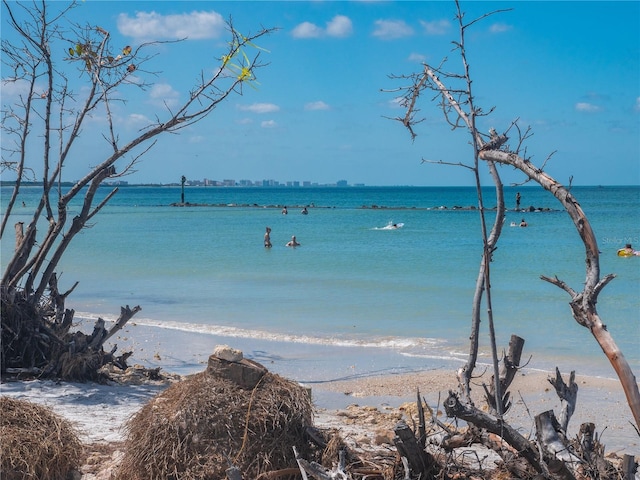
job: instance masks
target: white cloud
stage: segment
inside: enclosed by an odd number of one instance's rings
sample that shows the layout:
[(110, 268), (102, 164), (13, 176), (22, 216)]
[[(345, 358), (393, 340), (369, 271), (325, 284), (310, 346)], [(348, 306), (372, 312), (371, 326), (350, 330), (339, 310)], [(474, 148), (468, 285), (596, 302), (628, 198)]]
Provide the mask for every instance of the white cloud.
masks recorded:
[(640, 112), (640, 97), (637, 97), (636, 100), (635, 104), (634, 109), (636, 112)]
[(347, 17), (342, 15), (336, 15), (331, 21), (327, 23), (326, 34), (331, 37), (345, 37), (349, 36), (353, 32), (353, 28), (351, 20)]
[(395, 39), (410, 36), (414, 33), (413, 29), (403, 21), (399, 20), (377, 20), (375, 23), (376, 27), (373, 33), (373, 36), (380, 38), (384, 40)]
[(179, 97), (179, 93), (171, 87), (171, 85), (165, 83), (153, 84), (149, 94), (152, 103), (158, 105), (166, 105), (170, 107), (176, 105)]
[(315, 38), (326, 37), (324, 36), (343, 38), (349, 36), (353, 30), (352, 22), (348, 17), (341, 15), (336, 15), (326, 24), (326, 28), (322, 28), (317, 25), (310, 22), (304, 22), (296, 26), (292, 31), (292, 36), (295, 38)]
[(153, 12), (137, 12), (133, 18), (124, 13), (119, 15), (117, 22), (118, 29), (121, 34), (141, 40), (181, 39), (185, 38), (194, 39), (217, 38), (225, 31), (225, 21), (221, 15), (213, 11), (203, 12), (205, 11), (171, 15), (163, 15)]
[(292, 32), (293, 38), (317, 38), (322, 36), (323, 32), (322, 28), (321, 28), (314, 24), (309, 22), (303, 22), (295, 27)]
[(313, 102), (306, 103), (304, 109), (307, 110), (313, 111), (314, 110), (328, 110), (330, 109), (329, 105), (322, 101), (317, 101)]
[(269, 120), (261, 122), (261, 127), (264, 128), (274, 128), (278, 125), (277, 124), (274, 120)]
[(237, 108), (242, 111), (248, 111), (259, 114), (275, 112), (280, 110), (280, 107), (274, 104), (266, 103), (255, 103), (251, 105), (238, 105)]
[(602, 109), (598, 106), (590, 103), (584, 102), (579, 102), (575, 104), (575, 109), (580, 112), (584, 112), (591, 113), (600, 111)]
[(422, 62), (426, 61), (426, 56), (421, 54), (415, 53), (411, 53), (408, 58), (409, 61), (414, 62), (422, 63)]
[[(7, 79), (3, 79), (1, 85), (2, 96), (11, 97), (15, 97), (27, 95), (29, 92), (29, 84), (26, 80), (18, 79), (14, 81)], [(41, 91), (43, 92), (46, 91), (46, 88)]]
[(512, 29), (512, 26), (502, 23), (495, 23), (490, 26), (489, 31), (492, 33), (503, 33)]
[(404, 97), (395, 97), (395, 98), (388, 101), (388, 104), (390, 108), (395, 109), (402, 108), (406, 108), (405, 104), (405, 100)]
[(128, 115), (126, 122), (129, 126), (134, 125), (146, 125), (151, 123), (151, 122), (148, 117), (144, 116), (146, 115), (135, 113), (133, 113)]
[(449, 30), (451, 25), (449, 21), (445, 19), (440, 20), (430, 21), (420, 21), (425, 33), (429, 35), (442, 35), (447, 34)]

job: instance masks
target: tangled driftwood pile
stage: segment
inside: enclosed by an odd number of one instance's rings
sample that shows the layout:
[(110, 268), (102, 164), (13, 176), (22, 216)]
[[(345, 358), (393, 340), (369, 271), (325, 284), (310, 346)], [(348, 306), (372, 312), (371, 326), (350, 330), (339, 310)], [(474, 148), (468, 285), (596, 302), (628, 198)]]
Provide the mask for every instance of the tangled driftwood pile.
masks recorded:
[(49, 408), (23, 400), (0, 397), (0, 477), (4, 480), (18, 480), (25, 479), (54, 480), (67, 478), (68, 474), (79, 466), (82, 458), (82, 446), (70, 422), (52, 412)]
[(206, 370), (170, 387), (142, 408), (127, 426), (128, 432), (125, 448), (126, 453), (118, 473), (120, 479), (178, 478), (183, 479), (224, 478), (227, 470), (238, 470), (248, 478), (256, 478), (261, 472), (281, 469), (295, 465), (294, 445), (304, 455), (311, 454), (306, 429), (312, 426), (312, 406), (309, 393), (302, 387), (268, 371), (261, 365), (243, 358), (241, 352), (226, 350), (211, 356)]

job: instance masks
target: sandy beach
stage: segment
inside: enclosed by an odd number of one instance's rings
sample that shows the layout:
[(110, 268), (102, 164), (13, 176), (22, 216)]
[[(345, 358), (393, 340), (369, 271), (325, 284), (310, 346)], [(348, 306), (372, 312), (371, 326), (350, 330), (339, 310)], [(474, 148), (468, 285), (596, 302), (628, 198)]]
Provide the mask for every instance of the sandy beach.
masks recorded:
[[(374, 446), (392, 437), (391, 432), (396, 422), (403, 417), (403, 410), (408, 402), (415, 402), (417, 388), (430, 407), (439, 412), (440, 420), (447, 421), (438, 405), (455, 385), (454, 371), (434, 370), (407, 374), (372, 376), (357, 379), (323, 382), (311, 387), (312, 395), (316, 409), (315, 424), (321, 428), (336, 428), (353, 444)], [(90, 453), (83, 470), (82, 480), (106, 480), (118, 463), (125, 434), (123, 427), (128, 419), (147, 401), (167, 387), (168, 383), (150, 381), (136, 385), (109, 385), (66, 383), (47, 381), (4, 382), (1, 386), (1, 394), (46, 405), (72, 422)], [(631, 416), (622, 391), (616, 380), (579, 376), (575, 379), (579, 386), (578, 405), (570, 424), (570, 435), (574, 435), (582, 422), (594, 422), (599, 436), (608, 453), (640, 455), (640, 441), (630, 422)], [(507, 421), (518, 428), (524, 435), (534, 435), (534, 415), (550, 409), (559, 412), (560, 403), (546, 373), (523, 370), (515, 379), (512, 388), (513, 406), (506, 416)], [(475, 393), (480, 396), (482, 378), (478, 378)]]

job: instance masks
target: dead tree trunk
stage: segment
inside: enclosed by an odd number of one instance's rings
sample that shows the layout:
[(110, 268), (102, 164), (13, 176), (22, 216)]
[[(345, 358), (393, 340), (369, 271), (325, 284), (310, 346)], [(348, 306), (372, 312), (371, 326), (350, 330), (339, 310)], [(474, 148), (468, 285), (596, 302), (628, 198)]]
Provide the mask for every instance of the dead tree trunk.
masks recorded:
[[(522, 353), (524, 346), (525, 340), (517, 335), (512, 335), (510, 341), (508, 351), (504, 357), (500, 368), (499, 381), (501, 396), (501, 412), (507, 412), (511, 405), (510, 398), (510, 394), (508, 390), (519, 368)], [(495, 403), (496, 394), (495, 389), (496, 381), (492, 376), (492, 380), (488, 388), (483, 384), (485, 391), (485, 396), (487, 403), (491, 409), (491, 413), (496, 414), (497, 410)]]
[(640, 393), (635, 375), (623, 354), (597, 313), (596, 305), (599, 293), (615, 276), (610, 274), (600, 279), (599, 252), (596, 237), (588, 220), (579, 203), (567, 189), (544, 172), (516, 154), (499, 150), (485, 150), (481, 152), (481, 157), (486, 160), (516, 167), (551, 193), (559, 200), (571, 218), (585, 246), (586, 262), (586, 278), (582, 292), (575, 291), (559, 278), (540, 277), (566, 291), (571, 297), (570, 305), (573, 316), (577, 323), (589, 329), (612, 365), (620, 381), (636, 424), (636, 428), (640, 428)]
[(567, 439), (558, 422), (552, 410), (541, 413), (535, 417), (536, 431), (536, 436), (538, 441), (538, 445), (542, 448), (549, 470), (556, 478), (564, 480), (575, 480), (576, 469), (581, 462), (580, 458), (571, 453)]
[(577, 401), (578, 386), (575, 382), (575, 371), (572, 371), (570, 375), (569, 385), (566, 384), (563, 379), (558, 368), (556, 366), (556, 375), (555, 379), (550, 378), (549, 381), (554, 387), (558, 396), (561, 401), (561, 410), (559, 423), (562, 430), (565, 434), (567, 433), (568, 425), (570, 419), (574, 412)]
[(400, 455), (408, 460), (411, 470), (422, 479), (433, 479), (437, 465), (434, 458), (430, 454), (425, 451), (416, 438), (415, 434), (405, 422), (400, 421), (394, 429), (395, 434), (394, 443)]
[(503, 438), (508, 444), (520, 452), (521, 454), (538, 473), (543, 471), (538, 454), (529, 440), (523, 436), (515, 429), (506, 423), (482, 411), (471, 405), (461, 403), (455, 393), (450, 391), (448, 397), (444, 403), (445, 410), (448, 416), (462, 419), (480, 428), (482, 428)]

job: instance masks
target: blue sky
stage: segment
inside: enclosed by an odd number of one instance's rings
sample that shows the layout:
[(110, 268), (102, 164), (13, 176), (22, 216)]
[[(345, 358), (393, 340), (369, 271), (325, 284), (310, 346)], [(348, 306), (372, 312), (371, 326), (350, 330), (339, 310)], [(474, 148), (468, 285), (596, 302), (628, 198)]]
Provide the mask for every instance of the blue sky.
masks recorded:
[[(243, 95), (231, 98), (206, 119), (183, 132), (163, 137), (126, 180), (133, 182), (177, 183), (182, 175), (194, 180), (211, 179), (302, 181), (333, 183), (340, 179), (370, 185), (470, 185), (474, 182), (468, 169), (422, 163), (422, 159), (469, 163), (471, 156), (468, 134), (448, 128), (438, 107), (424, 96), (420, 108), (425, 120), (417, 128), (418, 138), (413, 142), (401, 123), (387, 119), (403, 114), (390, 90), (406, 84), (389, 77), (417, 72), (424, 61), (437, 65), (446, 56), (450, 70), (459, 70), (459, 60), (450, 43), (458, 38), (454, 2), (296, 1), (291, 2), (87, 1), (73, 12), (74, 20), (98, 25), (112, 33), (113, 45), (188, 37), (186, 41), (157, 48), (158, 56), (146, 67), (159, 73), (144, 79), (155, 84), (148, 92), (128, 91), (130, 101), (115, 110), (124, 137), (135, 133), (145, 120), (164, 115), (162, 103), (174, 104), (184, 100), (200, 71), (212, 72), (226, 45), (224, 21), (230, 17), (240, 32), (255, 33), (261, 26), (279, 29), (258, 42), (266, 66), (258, 71), (256, 88), (244, 88)], [(534, 135), (526, 145), (533, 162), (541, 163), (555, 151), (545, 170), (561, 182), (582, 185), (640, 184), (640, 2), (463, 1), (467, 21), (498, 9), (513, 9), (489, 17), (467, 31), (467, 48), (477, 105), (494, 113), (479, 123), (484, 132), (492, 127), (501, 132), (517, 119), (523, 129), (531, 125)], [(63, 174), (66, 180), (78, 179), (108, 152), (108, 145), (98, 137), (105, 124), (96, 118), (86, 124), (81, 141)], [(509, 168), (501, 168), (506, 183), (523, 181), (523, 177)], [(12, 99), (13, 89), (3, 84), (2, 107)], [(3, 15), (2, 37), (9, 38)]]

